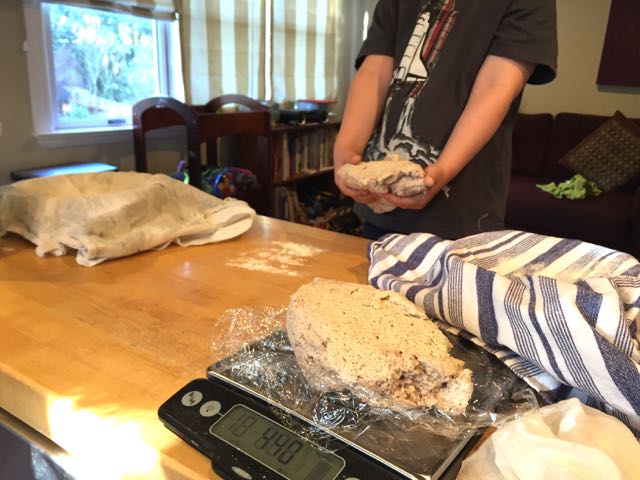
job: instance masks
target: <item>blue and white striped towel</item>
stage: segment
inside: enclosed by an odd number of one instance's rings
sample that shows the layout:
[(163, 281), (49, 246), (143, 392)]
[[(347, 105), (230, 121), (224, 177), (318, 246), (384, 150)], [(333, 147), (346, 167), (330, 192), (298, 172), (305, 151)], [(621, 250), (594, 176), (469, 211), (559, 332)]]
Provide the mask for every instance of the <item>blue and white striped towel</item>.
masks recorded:
[(479, 234), (454, 241), (443, 240), (431, 234), (389, 235), (369, 246), (369, 282), (379, 289), (398, 291), (425, 310), (428, 316), (446, 323), (446, 328), (468, 332), (476, 343), (491, 351), (518, 375), (551, 400), (558, 400), (571, 394), (582, 396), (585, 402), (600, 407), (624, 421), (638, 433), (640, 428), (640, 262), (630, 255), (581, 241), (556, 238), (518, 231), (500, 231)]

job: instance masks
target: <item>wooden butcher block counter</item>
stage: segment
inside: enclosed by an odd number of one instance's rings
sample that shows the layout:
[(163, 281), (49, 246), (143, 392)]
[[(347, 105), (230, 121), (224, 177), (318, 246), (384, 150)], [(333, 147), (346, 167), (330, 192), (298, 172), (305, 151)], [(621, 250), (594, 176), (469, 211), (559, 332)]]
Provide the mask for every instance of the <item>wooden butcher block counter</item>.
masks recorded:
[(242, 236), (223, 243), (184, 248), (176, 246), (109, 261), (89, 268), (78, 265), (73, 256), (37, 258), (33, 244), (11, 234), (0, 241), (0, 407), (64, 449), (80, 471), (92, 472), (92, 478), (215, 478), (207, 458), (173, 435), (157, 418), (157, 408), (189, 380), (205, 376), (205, 368), (215, 360), (210, 349), (215, 321), (225, 309), (243, 306), (284, 305), (298, 287), (317, 276), (366, 283), (367, 273), (366, 240), (259, 216), (250, 230)]

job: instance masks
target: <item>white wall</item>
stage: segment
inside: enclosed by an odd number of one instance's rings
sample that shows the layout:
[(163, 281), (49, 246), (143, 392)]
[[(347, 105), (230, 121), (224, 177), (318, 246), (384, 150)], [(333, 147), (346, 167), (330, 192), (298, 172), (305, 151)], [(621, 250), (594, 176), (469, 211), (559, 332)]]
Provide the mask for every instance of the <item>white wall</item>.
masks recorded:
[[(599, 88), (596, 81), (600, 60), (600, 56), (604, 42), (611, 0), (557, 0), (559, 52), (559, 62), (558, 77), (550, 84), (542, 86), (527, 86), (520, 110), (528, 113), (551, 112), (549, 113), (570, 112), (610, 115), (619, 110), (629, 117), (640, 118), (640, 88)], [(637, 37), (640, 49), (640, 32)]]

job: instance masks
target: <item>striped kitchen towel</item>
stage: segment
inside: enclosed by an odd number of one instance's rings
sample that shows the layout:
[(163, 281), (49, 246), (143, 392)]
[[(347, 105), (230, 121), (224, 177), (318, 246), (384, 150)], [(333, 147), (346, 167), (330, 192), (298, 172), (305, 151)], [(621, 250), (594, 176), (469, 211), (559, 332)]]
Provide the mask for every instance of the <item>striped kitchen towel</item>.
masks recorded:
[(431, 234), (389, 235), (369, 245), (369, 282), (379, 289), (398, 291), (424, 309), (428, 316), (446, 323), (447, 329), (461, 331), (502, 360), (508, 367), (551, 401), (559, 400), (567, 396), (579, 396), (586, 403), (600, 407), (624, 421), (638, 433), (640, 428), (640, 262), (628, 254), (576, 240), (563, 239), (518, 231), (501, 231), (478, 234), (455, 241), (443, 240)]

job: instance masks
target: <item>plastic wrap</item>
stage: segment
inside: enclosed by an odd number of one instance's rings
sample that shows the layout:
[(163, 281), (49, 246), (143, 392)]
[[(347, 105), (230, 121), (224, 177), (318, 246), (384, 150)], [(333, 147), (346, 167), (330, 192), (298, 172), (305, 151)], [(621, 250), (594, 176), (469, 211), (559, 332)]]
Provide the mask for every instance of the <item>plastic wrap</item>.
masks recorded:
[(211, 346), (215, 361), (211, 369), (267, 397), (277, 404), (294, 411), (323, 428), (301, 430), (276, 408), (283, 423), (316, 443), (323, 444), (323, 439), (327, 434), (324, 429), (334, 432), (366, 449), (418, 473), (432, 473), (438, 461), (481, 430), (519, 417), (526, 412), (539, 406), (536, 393), (492, 355), (466, 340), (443, 331), (453, 345), (450, 354), (462, 360), (473, 373), (474, 393), (463, 415), (452, 416), (435, 408), (425, 409), (412, 409), (393, 404), (393, 408), (376, 408), (367, 402), (377, 394), (358, 387), (345, 385), (341, 390), (321, 391), (308, 383), (296, 361), (293, 350), (288, 341), (285, 328), (286, 307), (245, 307), (226, 311), (215, 324), (215, 335)]
[(72, 480), (75, 478), (69, 473), (50, 456), (37, 447), (31, 446), (31, 473), (36, 480)]
[(630, 430), (618, 419), (583, 404), (575, 397), (542, 408), (504, 426), (493, 434), (471, 455), (463, 461), (457, 480), (475, 480), (480, 479), (503, 480), (514, 478), (521, 480), (534, 480), (554, 478), (566, 480), (631, 480), (640, 478), (640, 445)]

